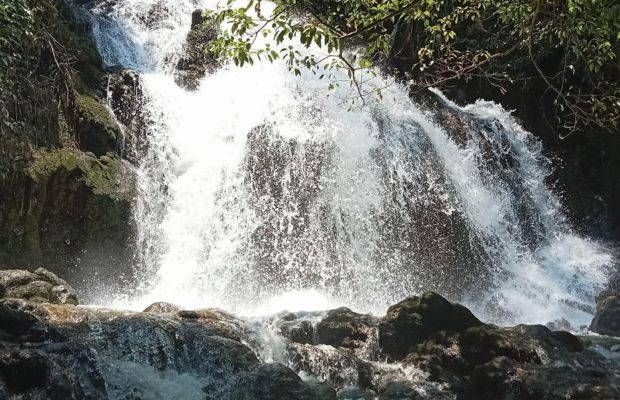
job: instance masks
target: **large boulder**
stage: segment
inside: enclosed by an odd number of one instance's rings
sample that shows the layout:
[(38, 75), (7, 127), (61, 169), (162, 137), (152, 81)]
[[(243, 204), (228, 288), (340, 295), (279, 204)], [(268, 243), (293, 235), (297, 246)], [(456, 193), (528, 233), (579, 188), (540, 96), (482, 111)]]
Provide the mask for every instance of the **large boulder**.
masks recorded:
[(392, 358), (397, 359), (401, 358), (410, 352), (412, 346), (422, 343), (432, 334), (442, 331), (462, 331), (467, 328), (484, 325), (469, 310), (461, 305), (451, 303), (440, 295), (428, 291), (420, 296), (412, 296), (390, 307), (385, 317), (379, 324), (379, 343), (382, 353)]
[(0, 271), (0, 298), (6, 298), (23, 299), (32, 302), (60, 304), (77, 304), (77, 298), (75, 293), (68, 283), (49, 271), (43, 268), (39, 268), (33, 273), (23, 270), (6, 270)]
[(370, 315), (356, 313), (345, 307), (321, 313), (291, 313), (284, 316), (277, 322), (281, 334), (287, 337), (293, 342), (303, 344), (320, 345), (318, 344), (328, 345), (348, 351), (354, 351), (364, 348), (370, 339), (375, 336), (378, 319)]
[(590, 330), (604, 335), (615, 336), (620, 336), (620, 292), (610, 290), (602, 293), (597, 297), (597, 310), (590, 326)]

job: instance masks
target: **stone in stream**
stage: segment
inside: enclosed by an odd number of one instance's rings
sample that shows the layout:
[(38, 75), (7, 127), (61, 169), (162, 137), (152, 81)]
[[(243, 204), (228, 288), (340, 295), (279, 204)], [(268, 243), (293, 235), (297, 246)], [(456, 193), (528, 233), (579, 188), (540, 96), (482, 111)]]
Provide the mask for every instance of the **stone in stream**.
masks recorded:
[[(426, 293), (419, 296), (412, 296), (389, 308), (386, 317), (370, 319), (342, 308), (324, 313), (299, 313), (285, 315), (279, 323), (281, 333), (294, 342), (289, 349), (294, 361), (294, 369), (310, 376), (320, 376), (342, 390), (350, 386), (374, 391), (382, 399), (452, 398), (449, 393), (460, 399), (565, 399), (618, 399), (620, 395), (617, 390), (620, 379), (614, 372), (620, 369), (620, 340), (594, 341), (586, 337), (582, 339), (566, 331), (552, 331), (541, 325), (521, 325), (509, 328), (499, 327), (482, 323), (466, 307), (451, 303), (436, 293)], [(377, 329), (378, 347), (375, 352), (360, 353), (358, 349), (373, 348), (373, 336), (369, 335), (365, 342), (358, 332)], [(411, 374), (402, 373), (407, 369), (412, 369), (427, 377), (422, 381), (411, 381)], [(332, 326), (332, 334), (318, 336), (318, 326)], [(367, 356), (362, 365), (368, 365), (368, 373), (359, 368), (360, 354)], [(355, 343), (357, 351), (351, 351), (348, 343)]]
[(376, 393), (372, 391), (368, 390), (364, 390), (356, 388), (346, 388), (338, 391), (337, 396), (338, 400), (374, 400), (376, 397)]
[(600, 294), (597, 298), (597, 310), (590, 326), (590, 330), (600, 334), (612, 336), (620, 336), (620, 292), (609, 290)]
[(409, 353), (412, 346), (421, 343), (432, 334), (442, 331), (461, 331), (469, 327), (483, 325), (467, 308), (457, 304), (452, 304), (438, 294), (430, 292), (419, 296), (410, 297), (388, 308), (386, 317), (379, 323), (379, 344), (383, 353), (390, 357), (397, 359)]
[(298, 375), (294, 373), (291, 369), (281, 364), (261, 364), (244, 373), (241, 374), (230, 383), (231, 384), (215, 397), (207, 397), (208, 400), (281, 400), (287, 399), (304, 400), (337, 400), (336, 392), (332, 389), (323, 384), (312, 382), (303, 382)]
[(182, 310), (180, 307), (170, 303), (162, 302), (157, 302), (152, 304), (145, 308), (143, 312), (148, 313), (162, 314), (171, 313), (177, 313)]
[[(225, 312), (213, 309), (183, 310), (166, 303), (156, 303), (142, 313), (118, 311), (75, 306), (53, 291), (53, 287), (66, 286), (67, 293), (73, 293), (65, 281), (44, 270), (35, 271), (0, 271), (0, 286), (4, 294), (0, 302), (0, 399), (68, 399), (169, 398), (235, 400), (274, 399), (318, 400), (371, 399), (389, 400), (426, 399), (619, 399), (620, 340), (609, 337), (578, 337), (564, 331), (552, 331), (541, 325), (526, 325), (504, 328), (481, 323), (464, 307), (450, 302), (433, 292), (410, 297), (395, 305), (381, 318), (357, 313), (345, 308), (324, 312), (290, 313), (269, 318), (261, 322), (241, 320)], [(262, 361), (256, 356), (270, 346), (272, 351), (283, 351), (281, 360), (289, 365)], [(265, 342), (265, 326), (275, 326), (283, 336), (278, 340)]]

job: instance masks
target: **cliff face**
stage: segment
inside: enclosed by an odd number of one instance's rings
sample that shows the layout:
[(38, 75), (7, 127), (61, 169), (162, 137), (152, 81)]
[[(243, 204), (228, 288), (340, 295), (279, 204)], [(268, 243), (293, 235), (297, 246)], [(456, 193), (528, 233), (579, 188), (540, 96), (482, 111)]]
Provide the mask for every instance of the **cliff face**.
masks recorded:
[[(59, 0), (32, 1), (22, 0), (18, 11), (32, 16), (23, 27), (15, 27), (15, 41), (1, 47), (2, 54), (25, 54), (29, 56), (6, 58), (9, 66), (1, 72), (2, 94), (0, 108), (4, 117), (0, 123), (0, 268), (19, 266), (45, 266), (55, 272), (61, 271), (73, 281), (78, 282), (88, 279), (92, 271), (103, 271), (103, 275), (117, 276), (119, 271), (127, 271), (130, 260), (129, 244), (131, 235), (132, 167), (123, 157), (124, 131), (107, 107), (106, 90), (109, 76), (103, 69), (97, 50), (88, 38), (87, 29), (72, 13), (70, 6)], [(89, 265), (88, 271), (82, 270), (82, 265)]]

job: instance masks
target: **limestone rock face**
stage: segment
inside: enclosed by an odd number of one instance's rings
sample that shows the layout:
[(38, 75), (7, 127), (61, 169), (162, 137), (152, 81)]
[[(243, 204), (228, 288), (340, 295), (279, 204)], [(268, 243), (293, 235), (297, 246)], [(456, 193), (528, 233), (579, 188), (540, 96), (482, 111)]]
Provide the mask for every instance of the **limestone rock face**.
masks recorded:
[(590, 326), (590, 330), (604, 335), (615, 336), (620, 336), (620, 292), (610, 290), (600, 294), (597, 299), (597, 310), (593, 320)]
[[(122, 153), (124, 138), (123, 131), (107, 104), (107, 81), (101, 58), (89, 34), (89, 19), (81, 17), (74, 6), (102, 3), (106, 1), (45, 1), (28, 2), (28, 6), (51, 13), (41, 20), (37, 37), (54, 37), (57, 46), (71, 62), (71, 80), (50, 78), (65, 74), (55, 70), (65, 61), (47, 53), (24, 74), (33, 77), (41, 75), (51, 85), (18, 101), (24, 110), (15, 112), (28, 135), (2, 130), (0, 141), (0, 229), (0, 269), (37, 265), (71, 279), (81, 297), (85, 297), (89, 288), (81, 283), (88, 280), (96, 268), (100, 279), (117, 286), (130, 281), (131, 234), (133, 229), (131, 207), (135, 174)], [(47, 284), (38, 282), (26, 290), (47, 292)], [(49, 46), (45, 40), (40, 42), (45, 49)], [(36, 110), (36, 118), (31, 118), (32, 110)]]

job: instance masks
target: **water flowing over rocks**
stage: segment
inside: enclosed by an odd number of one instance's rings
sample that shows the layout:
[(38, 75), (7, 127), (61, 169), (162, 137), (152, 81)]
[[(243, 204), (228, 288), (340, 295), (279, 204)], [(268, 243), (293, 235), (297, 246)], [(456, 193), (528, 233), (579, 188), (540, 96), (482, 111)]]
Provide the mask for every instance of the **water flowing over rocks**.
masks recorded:
[[(0, 275), (0, 394), (7, 399), (45, 398), (54, 399), (160, 399), (168, 398), (233, 400), (458, 399), (618, 399), (620, 341), (613, 339), (578, 337), (564, 331), (551, 331), (539, 325), (502, 328), (482, 323), (464, 307), (451, 303), (434, 292), (410, 297), (395, 305), (381, 318), (357, 313), (345, 308), (322, 312), (283, 313), (269, 318), (246, 321), (215, 309), (183, 310), (171, 304), (157, 303), (138, 313), (78, 306), (72, 290), (63, 280), (43, 269), (32, 272), (20, 270), (3, 271)], [(284, 353), (275, 361), (260, 355), (267, 326), (275, 327), (275, 334), (284, 344)]]

